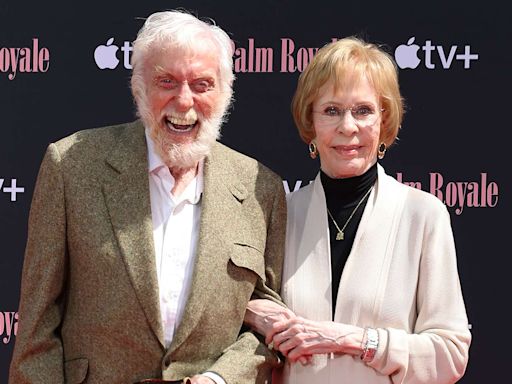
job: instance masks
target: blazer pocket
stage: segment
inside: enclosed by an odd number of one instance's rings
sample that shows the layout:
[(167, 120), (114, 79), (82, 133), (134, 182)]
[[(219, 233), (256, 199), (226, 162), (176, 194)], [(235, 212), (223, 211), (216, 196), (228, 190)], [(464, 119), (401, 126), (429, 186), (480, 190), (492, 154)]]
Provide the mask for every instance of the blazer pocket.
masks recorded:
[(233, 251), (230, 257), (232, 263), (238, 267), (247, 269), (255, 273), (261, 280), (266, 281), (265, 272), (264, 257), (262, 252), (254, 247), (250, 245), (238, 243), (235, 242)]
[(64, 363), (66, 383), (71, 384), (77, 384), (82, 383), (85, 381), (88, 371), (88, 358), (77, 358), (75, 359), (69, 360)]

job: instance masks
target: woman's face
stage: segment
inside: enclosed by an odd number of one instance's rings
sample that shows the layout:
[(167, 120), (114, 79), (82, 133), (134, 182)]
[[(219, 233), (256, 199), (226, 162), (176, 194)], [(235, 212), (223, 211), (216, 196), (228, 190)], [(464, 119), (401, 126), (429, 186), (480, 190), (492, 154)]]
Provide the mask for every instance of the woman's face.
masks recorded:
[(382, 119), (382, 113), (379, 98), (369, 81), (364, 77), (356, 80), (335, 91), (333, 79), (329, 81), (319, 90), (319, 94), (313, 104), (313, 124), (315, 135), (314, 141), (319, 153), (322, 170), (332, 178), (344, 178), (356, 176), (363, 174), (376, 162)]

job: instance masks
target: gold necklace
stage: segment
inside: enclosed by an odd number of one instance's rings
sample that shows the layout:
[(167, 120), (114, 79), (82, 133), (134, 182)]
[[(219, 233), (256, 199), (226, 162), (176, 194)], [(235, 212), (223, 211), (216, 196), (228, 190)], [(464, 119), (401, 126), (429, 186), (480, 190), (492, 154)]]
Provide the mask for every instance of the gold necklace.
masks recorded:
[(373, 184), (358, 203), (357, 205), (350, 215), (341, 229), (340, 228), (334, 218), (329, 209), (327, 209), (328, 213), (334, 224), (338, 232), (336, 236), (336, 240), (344, 240), (344, 231), (351, 219), (362, 203), (364, 201), (371, 191), (373, 187)]

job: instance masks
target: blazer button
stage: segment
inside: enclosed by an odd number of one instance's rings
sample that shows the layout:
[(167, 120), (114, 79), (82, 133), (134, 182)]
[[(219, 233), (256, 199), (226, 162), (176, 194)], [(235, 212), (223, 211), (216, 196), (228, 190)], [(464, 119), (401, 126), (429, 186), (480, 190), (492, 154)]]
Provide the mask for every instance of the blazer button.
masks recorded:
[(165, 361), (164, 362), (165, 368), (168, 368), (171, 364), (172, 361), (170, 357), (166, 357)]

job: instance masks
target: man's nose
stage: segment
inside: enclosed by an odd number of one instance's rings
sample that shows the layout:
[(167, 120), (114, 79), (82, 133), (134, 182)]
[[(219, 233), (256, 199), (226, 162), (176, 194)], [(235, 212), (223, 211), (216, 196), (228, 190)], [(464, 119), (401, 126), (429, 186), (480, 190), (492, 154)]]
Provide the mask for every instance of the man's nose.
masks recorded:
[(193, 93), (188, 83), (186, 82), (182, 82), (184, 83), (181, 83), (178, 89), (178, 93), (176, 97), (176, 101), (177, 107), (180, 110), (189, 110), (194, 104)]

